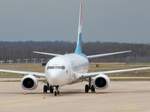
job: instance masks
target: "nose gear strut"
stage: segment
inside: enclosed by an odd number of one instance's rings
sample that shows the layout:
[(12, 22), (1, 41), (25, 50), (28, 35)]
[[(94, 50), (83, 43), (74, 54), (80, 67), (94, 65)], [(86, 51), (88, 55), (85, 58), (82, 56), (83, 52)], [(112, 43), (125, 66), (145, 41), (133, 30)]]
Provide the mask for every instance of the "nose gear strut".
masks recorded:
[(54, 86), (54, 96), (56, 96), (60, 94), (59, 90), (59, 86), (57, 85), (58, 86)]

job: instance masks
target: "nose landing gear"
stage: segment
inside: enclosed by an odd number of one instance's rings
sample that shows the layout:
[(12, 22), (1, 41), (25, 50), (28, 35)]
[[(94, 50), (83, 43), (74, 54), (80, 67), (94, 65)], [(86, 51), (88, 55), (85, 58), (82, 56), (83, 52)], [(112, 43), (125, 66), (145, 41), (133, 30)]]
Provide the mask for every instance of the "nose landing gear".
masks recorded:
[(59, 90), (59, 86), (58, 85), (56, 86), (50, 86), (47, 82), (47, 85), (44, 85), (43, 88), (43, 92), (44, 94), (48, 93), (48, 89), (49, 91), (49, 92), (54, 94), (54, 96), (56, 96), (60, 94)]
[(54, 86), (54, 96), (56, 96), (60, 94), (59, 90), (59, 86)]

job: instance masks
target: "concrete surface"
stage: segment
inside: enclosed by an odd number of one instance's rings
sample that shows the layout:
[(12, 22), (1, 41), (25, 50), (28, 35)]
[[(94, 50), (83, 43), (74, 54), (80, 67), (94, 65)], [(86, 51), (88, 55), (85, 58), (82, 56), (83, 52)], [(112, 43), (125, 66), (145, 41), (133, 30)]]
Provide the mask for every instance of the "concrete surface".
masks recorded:
[(85, 83), (84, 82), (69, 86), (65, 86), (65, 87), (61, 89), (62, 92), (60, 96), (54, 97), (54, 96), (50, 94), (45, 95), (41, 93), (43, 84), (39, 82), (39, 88), (38, 86), (37, 90), (31, 92), (23, 91), (20, 85), (20, 82), (0, 82), (0, 112), (150, 112), (150, 82), (142, 81), (133, 81), (135, 82), (128, 81), (122, 82), (116, 81), (118, 82), (112, 82), (110, 88), (102, 91), (98, 90), (98, 92), (93, 94), (92, 93), (88, 94), (84, 94), (84, 87)]

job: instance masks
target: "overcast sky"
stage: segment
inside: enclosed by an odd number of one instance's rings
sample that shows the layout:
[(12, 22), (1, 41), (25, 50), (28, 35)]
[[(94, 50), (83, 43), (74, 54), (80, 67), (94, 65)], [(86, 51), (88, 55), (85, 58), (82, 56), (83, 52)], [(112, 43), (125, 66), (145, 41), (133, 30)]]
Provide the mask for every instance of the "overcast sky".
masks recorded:
[[(6, 40), (15, 41), (26, 40), (47, 41), (55, 40), (74, 41), (76, 40), (77, 34), (78, 19), (79, 5), (80, 0), (0, 0), (0, 40)], [(97, 41), (122, 42), (150, 43), (150, 0), (86, 0), (85, 8), (84, 27), (83, 26), (84, 41)]]

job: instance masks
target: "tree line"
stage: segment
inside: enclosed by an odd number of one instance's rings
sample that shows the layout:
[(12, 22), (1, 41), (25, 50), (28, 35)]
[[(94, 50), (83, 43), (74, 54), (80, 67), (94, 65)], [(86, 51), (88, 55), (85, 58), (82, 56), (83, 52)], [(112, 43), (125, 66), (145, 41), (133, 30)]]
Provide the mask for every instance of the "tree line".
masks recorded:
[[(28, 59), (34, 59), (36, 58), (38, 60), (43, 59), (47, 60), (53, 57), (47, 56), (34, 54), (33, 51), (38, 51), (55, 53), (62, 54), (72, 53), (73, 52), (75, 47), (75, 43), (74, 42), (56, 41), (50, 42), (52, 41), (46, 42), (27, 41), (25, 42), (7, 42), (1, 41), (0, 44), (0, 60), (16, 60), (21, 59), (19, 60)], [(125, 54), (113, 56), (109, 56), (104, 58), (98, 58), (90, 61), (99, 62), (150, 62), (150, 44), (137, 44), (121, 43), (103, 42), (88, 42), (83, 44), (83, 49), (84, 53), (88, 55), (95, 54), (105, 53), (122, 51), (127, 50), (132, 50), (132, 53)]]

